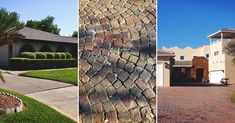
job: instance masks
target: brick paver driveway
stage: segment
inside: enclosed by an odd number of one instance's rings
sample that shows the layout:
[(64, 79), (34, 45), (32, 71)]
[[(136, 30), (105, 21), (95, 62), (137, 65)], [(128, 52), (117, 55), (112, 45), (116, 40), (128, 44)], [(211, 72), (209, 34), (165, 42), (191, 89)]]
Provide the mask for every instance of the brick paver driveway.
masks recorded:
[(235, 85), (231, 85), (229, 86), (220, 86), (198, 87), (175, 87), (163, 88), (159, 88), (158, 95), (158, 121), (161, 123), (180, 123), (184, 122), (191, 123), (234, 123), (235, 121), (235, 104), (234, 104), (230, 101), (230, 97), (233, 91), (235, 91)]
[(155, 59), (156, 53), (156, 0), (79, 0), (80, 5), (79, 8), (79, 51), (80, 49), (79, 74), (80, 79), (79, 86), (79, 107), (80, 123), (109, 123), (146, 122), (154, 122), (156, 118), (155, 116), (156, 112), (156, 95), (154, 91), (155, 86), (155, 80), (156, 72), (155, 67), (156, 63)]

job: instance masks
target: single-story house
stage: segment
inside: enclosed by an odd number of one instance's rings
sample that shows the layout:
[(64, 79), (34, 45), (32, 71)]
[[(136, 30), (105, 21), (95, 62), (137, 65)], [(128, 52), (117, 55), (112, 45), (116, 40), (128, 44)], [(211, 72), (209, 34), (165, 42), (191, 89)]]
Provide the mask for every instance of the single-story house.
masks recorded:
[(8, 65), (9, 61), (10, 58), (14, 57), (18, 57), (21, 52), (27, 52), (25, 51), (32, 52), (69, 52), (74, 56), (72, 57), (77, 57), (77, 51), (78, 53), (77, 46), (78, 43), (77, 38), (76, 38), (65, 36), (61, 36), (43, 31), (30, 28), (26, 27), (23, 28), (15, 32), (16, 35), (21, 35), (21, 36), (17, 38), (10, 44), (4, 45), (0, 47), (0, 65)]
[(174, 59), (173, 59), (175, 55), (173, 52), (170, 52), (162, 50), (158, 50), (157, 53), (157, 78), (156, 76), (157, 82), (157, 86), (159, 87), (163, 86), (164, 87), (169, 87), (171, 83), (172, 69), (172, 64), (174, 61)]

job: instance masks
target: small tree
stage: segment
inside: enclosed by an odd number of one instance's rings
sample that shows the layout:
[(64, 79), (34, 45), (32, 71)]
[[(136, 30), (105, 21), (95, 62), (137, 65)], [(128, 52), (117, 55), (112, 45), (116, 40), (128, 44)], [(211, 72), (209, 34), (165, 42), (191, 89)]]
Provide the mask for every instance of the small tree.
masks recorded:
[(225, 52), (229, 55), (233, 57), (233, 61), (235, 64), (235, 42), (233, 41), (229, 42), (228, 44), (224, 49)]
[[(19, 21), (19, 17), (17, 13), (15, 12), (8, 12), (6, 9), (0, 8), (0, 46), (11, 43), (15, 38), (19, 36), (20, 35), (15, 35), (14, 32), (20, 28), (22, 28), (24, 24), (23, 23)], [(0, 72), (0, 81), (1, 79), (4, 83), (5, 81), (3, 77), (1, 70)]]

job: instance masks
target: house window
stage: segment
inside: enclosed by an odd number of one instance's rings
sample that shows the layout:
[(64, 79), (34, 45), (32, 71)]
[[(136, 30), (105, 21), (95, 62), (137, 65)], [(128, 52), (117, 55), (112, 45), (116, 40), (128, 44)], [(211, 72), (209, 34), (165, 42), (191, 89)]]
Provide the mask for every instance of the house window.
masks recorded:
[(198, 56), (193, 56), (193, 59), (197, 57)]
[(215, 56), (219, 55), (219, 51), (215, 51), (217, 52), (214, 52), (214, 56)]
[(206, 58), (209, 58), (209, 54), (206, 54)]
[(184, 60), (184, 56), (180, 56), (180, 60)]

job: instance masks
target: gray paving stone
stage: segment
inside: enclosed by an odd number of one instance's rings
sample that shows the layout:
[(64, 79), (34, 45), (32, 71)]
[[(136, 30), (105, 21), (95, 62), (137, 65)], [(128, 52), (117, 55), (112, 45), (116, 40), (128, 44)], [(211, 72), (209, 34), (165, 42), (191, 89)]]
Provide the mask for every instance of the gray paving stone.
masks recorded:
[(132, 55), (129, 57), (129, 61), (135, 63), (137, 63), (138, 59), (138, 57), (133, 55)]
[(111, 85), (107, 87), (106, 90), (107, 94), (110, 96), (111, 96), (116, 93), (116, 92), (115, 88)]
[(111, 62), (112, 64), (116, 64), (119, 58), (118, 56), (114, 54), (110, 54), (109, 59), (108, 58), (109, 62)]
[(104, 88), (99, 82), (96, 86), (95, 84), (95, 89), (97, 93), (101, 92), (105, 89)]
[(99, 102), (99, 98), (97, 94), (98, 93), (93, 93), (89, 95), (89, 99), (91, 104), (92, 105), (98, 102)]
[(96, 55), (91, 55), (88, 60), (88, 63), (92, 64), (96, 61), (97, 57)]
[(102, 86), (105, 88), (111, 85), (110, 81), (107, 79), (105, 79), (101, 81)]
[(123, 71), (122, 72), (121, 71), (119, 75), (118, 73), (118, 79), (119, 79), (123, 82), (124, 81), (128, 78), (129, 74), (127, 72)]
[(118, 80), (114, 83), (114, 86), (113, 84), (114, 88), (118, 89), (118, 88), (122, 86), (122, 82)]
[(106, 101), (108, 102), (104, 102), (103, 105), (104, 111), (107, 113), (112, 111), (116, 111), (115, 110), (114, 106), (111, 101)]
[(122, 98), (128, 94), (128, 90), (123, 86), (122, 86), (116, 90), (117, 92), (120, 96), (120, 98)]
[(121, 122), (130, 122), (131, 120), (130, 113), (128, 112), (123, 112), (118, 114), (119, 120)]
[(134, 84), (134, 81), (130, 79), (127, 79), (127, 80), (123, 82), (123, 83), (128, 90), (132, 88)]
[(146, 82), (148, 82), (151, 76), (151, 72), (150, 74), (149, 72), (145, 70), (141, 73), (140, 77)]
[(99, 99), (100, 97), (101, 102), (105, 102), (109, 100), (109, 99), (105, 91), (102, 91), (98, 93)]
[(136, 100), (137, 104), (141, 107), (147, 106), (148, 105), (148, 101), (142, 96), (140, 97)]
[(86, 59), (88, 59), (90, 55), (90, 52), (85, 50), (86, 51), (83, 51), (81, 58)]
[(130, 73), (134, 70), (135, 64), (131, 63), (127, 63), (124, 67), (124, 69)]
[(155, 93), (152, 91), (154, 90), (148, 89), (143, 92), (143, 93), (147, 99), (150, 99), (155, 98)]

